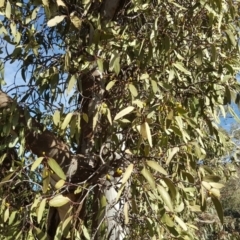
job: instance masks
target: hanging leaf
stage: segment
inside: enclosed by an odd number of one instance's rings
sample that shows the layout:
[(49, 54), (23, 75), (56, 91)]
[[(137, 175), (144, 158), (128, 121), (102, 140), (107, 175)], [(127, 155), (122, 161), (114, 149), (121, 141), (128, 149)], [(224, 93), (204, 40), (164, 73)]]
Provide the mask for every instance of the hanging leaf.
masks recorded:
[(54, 126), (58, 126), (60, 122), (60, 111), (58, 110), (56, 110), (53, 116), (53, 123), (56, 125)]
[(69, 198), (64, 196), (61, 194), (60, 194), (56, 196), (49, 201), (49, 205), (53, 207), (60, 207), (68, 203), (69, 201), (70, 203), (70, 199)]
[(48, 158), (48, 164), (51, 168), (61, 179), (66, 180), (66, 176), (61, 168), (55, 160), (51, 158)]
[(168, 151), (168, 157), (166, 161), (167, 166), (168, 165), (176, 153), (179, 152), (179, 147), (173, 147), (175, 148), (170, 148)]
[(39, 207), (37, 210), (37, 221), (39, 224), (41, 220), (45, 209), (46, 204), (46, 200), (48, 199), (45, 198), (40, 202)]
[(134, 110), (134, 107), (132, 106), (130, 106), (122, 110), (115, 116), (114, 121), (118, 120), (119, 119), (128, 114)]
[(168, 207), (171, 212), (173, 212), (174, 211), (172, 201), (169, 194), (166, 190), (165, 188), (160, 185), (157, 185), (158, 192), (160, 193), (161, 197), (163, 200), (163, 201), (167, 207)]
[(172, 64), (179, 70), (184, 73), (188, 75), (191, 75), (191, 72), (186, 69), (187, 68), (183, 67), (183, 64), (179, 62)]
[(141, 172), (142, 176), (143, 175), (150, 185), (152, 189), (155, 189), (155, 181), (151, 173), (144, 167)]
[(229, 29), (225, 30), (225, 31), (230, 41), (233, 46), (236, 46), (237, 43), (234, 34), (233, 36), (233, 32)]
[(183, 221), (183, 220), (176, 215), (174, 217), (175, 221), (179, 224), (180, 228), (181, 226), (183, 230), (186, 231), (187, 231), (187, 226)]
[(126, 169), (123, 175), (122, 180), (122, 184), (125, 184), (127, 182), (131, 175), (133, 170), (134, 165), (132, 164), (130, 164)]
[(75, 13), (74, 13), (70, 15), (70, 19), (73, 25), (78, 29), (80, 29), (82, 24), (82, 20), (77, 16), (76, 17)]
[(2, 179), (0, 183), (0, 187), (4, 184), (8, 182), (15, 173), (16, 172), (13, 172), (11, 173)]
[(41, 157), (37, 158), (34, 162), (31, 167), (31, 171), (35, 171), (36, 169), (41, 163), (44, 158), (45, 157)]
[(111, 55), (110, 64), (109, 62), (109, 67), (110, 71), (111, 71), (115, 70), (113, 71), (118, 75), (120, 71), (120, 55), (116, 52), (115, 52)]
[(68, 17), (66, 15), (62, 15), (60, 16), (56, 16), (47, 22), (48, 27), (54, 27), (55, 26), (64, 20), (65, 17)]
[(223, 215), (224, 217), (223, 212), (222, 206), (219, 200), (217, 200), (219, 199), (213, 196), (211, 196), (211, 198), (217, 212), (219, 218), (222, 224), (223, 224)]
[(157, 171), (164, 175), (168, 175), (168, 174), (164, 168), (159, 165), (156, 161), (146, 161), (147, 165), (156, 171)]
[(66, 182), (62, 179), (61, 179), (55, 184), (55, 188), (58, 189), (62, 188), (65, 184)]
[(74, 113), (68, 113), (63, 122), (61, 126), (62, 131), (63, 130), (66, 129), (66, 128), (70, 122), (72, 118), (73, 114)]
[(91, 239), (87, 228), (83, 225), (82, 224), (82, 229), (84, 237), (88, 240), (90, 240)]
[(116, 81), (117, 80), (112, 80), (114, 81), (111, 81), (107, 84), (106, 89), (108, 91), (115, 85)]
[(9, 213), (9, 208), (8, 206), (4, 213), (3, 220), (5, 222), (9, 219), (10, 211)]
[(71, 92), (77, 81), (76, 76), (74, 75), (72, 75), (69, 81), (67, 90), (67, 94), (69, 94)]
[(7, 1), (5, 12), (5, 14), (8, 19), (11, 19), (11, 6), (10, 1)]
[(57, 0), (57, 4), (58, 6), (62, 6), (66, 8), (67, 8), (66, 4), (61, 0)]
[(44, 167), (42, 176), (43, 178), (43, 187), (42, 189), (43, 193), (46, 193), (48, 190), (50, 179), (50, 173), (47, 167)]
[(129, 86), (128, 87), (133, 97), (137, 97), (138, 93), (137, 89), (136, 88), (133, 84), (129, 84)]

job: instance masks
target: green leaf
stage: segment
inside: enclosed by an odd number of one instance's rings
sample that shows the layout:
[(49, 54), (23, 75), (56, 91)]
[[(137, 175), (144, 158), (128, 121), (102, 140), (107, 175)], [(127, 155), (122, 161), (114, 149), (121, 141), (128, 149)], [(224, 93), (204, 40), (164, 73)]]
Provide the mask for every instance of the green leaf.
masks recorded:
[(50, 179), (50, 173), (47, 167), (44, 167), (42, 176), (43, 178), (43, 187), (42, 189), (43, 193), (46, 193), (48, 190)]
[(178, 226), (181, 226), (184, 231), (187, 231), (187, 226), (181, 218), (179, 218), (176, 214), (174, 217), (175, 221), (180, 225)]
[(157, 171), (164, 175), (168, 175), (168, 174), (165, 169), (161, 166), (155, 161), (146, 161), (147, 165), (156, 171)]
[(177, 192), (176, 187), (172, 181), (168, 178), (165, 178), (165, 177), (161, 179), (164, 181), (168, 188), (170, 192), (171, 198), (174, 199), (176, 198)]
[(61, 179), (55, 184), (55, 188), (58, 189), (62, 188), (65, 184), (66, 182), (62, 179)]
[(5, 12), (5, 14), (8, 19), (11, 19), (11, 6), (10, 1), (7, 1)]
[(72, 76), (69, 81), (67, 90), (67, 94), (69, 94), (72, 90), (74, 86), (75, 85), (77, 80), (75, 75), (72, 75)]
[(168, 151), (168, 157), (166, 161), (167, 166), (168, 165), (176, 153), (179, 152), (179, 147), (173, 147), (175, 148), (170, 148)]
[(69, 201), (70, 203), (70, 199), (69, 198), (64, 196), (61, 194), (58, 195), (54, 197), (49, 201), (49, 205), (53, 207), (60, 207), (68, 203)]
[(5, 0), (0, 0), (0, 8), (4, 7)]
[(226, 32), (226, 33), (230, 41), (233, 46), (236, 46), (237, 43), (234, 34), (233, 36), (233, 32), (229, 29), (224, 31)]
[(165, 188), (160, 185), (157, 185), (158, 192), (159, 192), (161, 197), (163, 200), (163, 201), (167, 207), (168, 207), (171, 212), (173, 212), (174, 211), (172, 202), (171, 198), (169, 194), (166, 190)]
[(58, 110), (56, 110), (53, 116), (53, 123), (56, 125), (54, 126), (58, 126), (60, 122), (60, 111)]
[(225, 185), (221, 183), (211, 182), (208, 183), (212, 186), (211, 187), (218, 189), (220, 189), (224, 187)]
[(37, 221), (39, 224), (42, 219), (43, 214), (45, 209), (46, 204), (46, 200), (48, 199), (45, 198), (40, 202), (39, 207), (37, 210)]
[(120, 71), (120, 55), (116, 52), (114, 52), (111, 57), (109, 65), (110, 71), (111, 71), (115, 70), (113, 71), (117, 74), (115, 75), (118, 75)]
[(10, 211), (9, 213), (9, 208), (8, 206), (4, 213), (3, 220), (5, 222), (9, 219)]
[(152, 189), (155, 189), (155, 181), (151, 173), (144, 167), (141, 172), (142, 176), (143, 175), (150, 185)]
[(144, 138), (147, 138), (149, 143), (150, 147), (152, 147), (152, 137), (150, 128), (148, 122), (144, 122), (141, 126), (141, 133)]
[(61, 179), (66, 180), (66, 176), (63, 171), (59, 165), (54, 159), (50, 158), (48, 158), (48, 164), (51, 168)]
[(4, 184), (8, 182), (15, 173), (16, 172), (13, 172), (11, 173), (2, 179), (0, 183), (0, 187)]
[(82, 24), (82, 21), (79, 17), (75, 15), (75, 14), (74, 12), (72, 16), (72, 14), (70, 15), (70, 19), (73, 25), (78, 29), (80, 29)]
[(68, 113), (65, 118), (61, 126), (62, 131), (63, 130), (66, 129), (66, 128), (70, 122), (72, 118), (73, 114), (74, 113)]
[(137, 97), (138, 93), (137, 89), (136, 88), (133, 84), (129, 84), (128, 87), (133, 97)]
[(219, 200), (217, 200), (219, 199), (213, 196), (211, 196), (211, 198), (217, 212), (219, 218), (222, 224), (223, 224), (223, 215), (224, 217), (223, 212), (222, 206)]
[(221, 179), (222, 178), (216, 175), (207, 175), (203, 177), (203, 181), (208, 182), (219, 182)]
[(188, 75), (191, 75), (191, 72), (186, 69), (183, 65), (182, 63), (178, 62), (177, 62), (173, 64), (177, 69), (184, 73)]
[(58, 6), (61, 6), (67, 8), (66, 4), (61, 0), (58, 0), (56, 1)]
[(128, 106), (130, 107), (127, 107), (119, 112), (115, 117), (114, 120), (115, 121), (119, 119), (128, 114), (134, 110), (134, 107), (132, 106)]
[(112, 80), (114, 81), (111, 81), (107, 84), (106, 89), (108, 91), (114, 86), (117, 81), (116, 80)]
[(87, 229), (84, 225), (82, 225), (82, 229), (84, 237), (88, 240), (90, 240), (91, 239)]
[(37, 158), (34, 162), (31, 167), (31, 171), (35, 171), (36, 169), (41, 163), (44, 158), (45, 157), (41, 157)]
[(132, 164), (130, 164), (126, 169), (123, 175), (122, 180), (122, 184), (125, 184), (127, 182), (131, 175), (133, 170), (134, 165)]
[(68, 17), (66, 15), (62, 15), (60, 16), (56, 16), (47, 22), (48, 27), (54, 27), (55, 26), (64, 20), (65, 17)]

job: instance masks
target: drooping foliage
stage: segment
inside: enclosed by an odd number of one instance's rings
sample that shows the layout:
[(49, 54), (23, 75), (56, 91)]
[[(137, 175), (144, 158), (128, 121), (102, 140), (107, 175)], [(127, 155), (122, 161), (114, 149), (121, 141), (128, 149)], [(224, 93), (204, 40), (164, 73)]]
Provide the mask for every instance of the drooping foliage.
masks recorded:
[[(239, 1), (228, 0), (160, 1), (129, 0), (125, 1), (69, 1), (55, 0), (7, 1), (1, 0), (0, 4), (1, 64), (0, 123), (1, 179), (1, 214), (0, 223), (1, 235), (8, 239), (16, 238), (29, 239), (48, 239), (46, 235), (76, 239), (111, 239), (111, 232), (106, 232), (109, 205), (105, 195), (110, 185), (116, 188), (116, 202), (119, 210), (115, 219), (126, 239), (211, 239), (220, 239), (224, 233), (221, 227), (224, 221), (220, 192), (224, 181), (235, 172), (232, 164), (222, 164), (222, 157), (233, 149), (230, 138), (221, 130), (219, 117), (229, 113), (238, 119), (231, 106), (232, 101), (239, 102), (239, 84), (236, 79), (239, 68)], [(4, 67), (12, 67), (16, 77), (11, 80), (4, 72)], [(64, 215), (54, 208), (65, 207)]]

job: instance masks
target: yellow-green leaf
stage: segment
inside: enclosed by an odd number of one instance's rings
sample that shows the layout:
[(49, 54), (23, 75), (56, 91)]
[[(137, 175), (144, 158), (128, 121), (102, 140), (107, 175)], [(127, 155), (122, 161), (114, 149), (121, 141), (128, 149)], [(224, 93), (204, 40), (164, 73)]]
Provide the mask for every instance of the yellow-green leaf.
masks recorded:
[(215, 188), (213, 188), (210, 190), (210, 194), (214, 195), (215, 197), (220, 198), (220, 190)]
[(90, 240), (90, 236), (87, 229), (84, 225), (82, 225), (82, 229), (84, 237), (88, 240)]
[(130, 164), (126, 169), (123, 175), (122, 180), (122, 184), (125, 184), (127, 182), (131, 175), (133, 170), (134, 165), (132, 164)]
[(212, 196), (211, 198), (217, 212), (219, 218), (222, 224), (223, 224), (223, 211), (222, 206), (220, 202), (217, 197)]
[(57, 0), (57, 4), (58, 6), (62, 6), (66, 8), (67, 8), (66, 4), (61, 0)]
[(187, 231), (187, 226), (181, 218), (179, 218), (176, 214), (174, 217), (175, 221), (180, 225), (178, 226), (181, 226), (184, 231)]
[(182, 63), (178, 62), (177, 62), (173, 64), (177, 69), (184, 73), (188, 75), (191, 75), (191, 72), (186, 69), (183, 65)]
[(67, 15), (63, 15), (59, 16), (56, 16), (47, 22), (48, 27), (52, 27), (57, 25), (58, 24), (63, 21), (66, 16)]
[(4, 222), (5, 222), (9, 219), (10, 211), (9, 213), (9, 208), (8, 206), (4, 213)]
[(46, 203), (46, 198), (45, 198), (40, 202), (39, 207), (37, 210), (37, 221), (39, 224), (41, 220), (45, 209)]
[(119, 112), (115, 117), (114, 120), (117, 120), (128, 114), (134, 110), (134, 107), (132, 106), (128, 106), (130, 107), (127, 107)]
[(220, 183), (213, 182), (209, 182), (209, 183), (211, 186), (212, 187), (218, 189), (220, 189), (224, 187), (224, 184)]
[(147, 165), (156, 171), (157, 171), (164, 175), (168, 175), (168, 174), (165, 169), (161, 166), (155, 161), (149, 161), (151, 160), (147, 161), (146, 160)]
[(67, 94), (69, 94), (73, 88), (77, 80), (75, 75), (72, 75), (72, 76), (69, 81), (68, 83)]
[(0, 0), (0, 8), (4, 7), (5, 0)]
[(14, 172), (11, 173), (5, 177), (1, 180), (0, 185), (1, 186), (10, 180), (10, 178), (16, 173)]
[(51, 168), (61, 179), (66, 180), (66, 176), (63, 171), (59, 165), (54, 159), (50, 158), (48, 158), (48, 164)]
[(55, 188), (58, 189), (62, 188), (64, 186), (65, 182), (63, 179), (61, 179), (55, 184)]
[(175, 148), (170, 148), (168, 151), (168, 157), (166, 163), (168, 165), (174, 156), (179, 150), (179, 147), (173, 147)]
[(5, 14), (8, 19), (11, 19), (11, 6), (10, 1), (7, 1), (6, 7)]
[(34, 162), (31, 167), (31, 171), (35, 171), (35, 170), (41, 163), (44, 158), (45, 157), (41, 157), (37, 158)]
[(54, 126), (58, 126), (60, 121), (60, 111), (58, 110), (56, 110), (53, 116), (53, 123), (56, 125)]
[(114, 81), (111, 81), (107, 84), (106, 89), (108, 91), (115, 85), (116, 81), (117, 80), (112, 80)]
[(63, 130), (67, 127), (70, 122), (73, 115), (73, 113), (68, 113), (65, 118), (61, 126), (62, 131)]
[(82, 20), (77, 16), (75, 15), (71, 15), (70, 18), (71, 21), (74, 26), (78, 29), (80, 29), (82, 24)]
[(163, 201), (172, 213), (174, 211), (173, 208), (172, 200), (171, 199), (169, 194), (166, 190), (165, 188), (160, 185), (157, 185), (158, 192), (159, 192), (161, 197), (163, 200)]
[(150, 128), (148, 123), (146, 122), (144, 122), (141, 126), (141, 131), (142, 137), (148, 139), (148, 141), (151, 148), (152, 146), (152, 137)]
[(138, 92), (136, 88), (133, 84), (130, 83), (128, 87), (132, 95), (132, 96), (136, 97), (138, 94)]
[(155, 189), (155, 181), (151, 173), (144, 167), (141, 172), (141, 173), (145, 178), (148, 182), (152, 188), (153, 189)]
[(60, 194), (56, 196), (49, 201), (49, 205), (53, 207), (60, 207), (68, 203), (69, 201), (70, 203), (70, 199), (69, 198), (64, 196), (61, 194)]
[(44, 167), (42, 177), (43, 175), (43, 190), (42, 188), (43, 193), (46, 193), (48, 190), (48, 188), (50, 180), (50, 173), (47, 167)]

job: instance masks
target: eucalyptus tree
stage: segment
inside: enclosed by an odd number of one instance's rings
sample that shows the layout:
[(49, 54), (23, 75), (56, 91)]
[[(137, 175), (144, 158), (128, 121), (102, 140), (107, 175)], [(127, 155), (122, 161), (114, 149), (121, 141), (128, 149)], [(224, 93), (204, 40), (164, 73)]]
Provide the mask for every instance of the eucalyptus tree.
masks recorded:
[[(224, 115), (228, 112), (238, 118), (230, 106), (232, 101), (238, 102), (239, 84), (236, 80), (236, 74), (239, 70), (239, 1), (225, 0), (163, 1), (125, 0), (80, 1), (46, 0), (14, 1), (0, 0), (1, 18), (0, 27), (2, 52), (1, 57), (0, 127), (1, 173), (1, 236), (6, 239), (19, 238), (28, 239), (139, 239), (207, 239), (213, 228), (220, 230), (224, 220), (220, 199), (220, 190), (223, 186), (222, 182), (234, 172), (233, 165), (222, 166), (221, 159), (231, 148), (231, 142), (226, 133), (219, 129), (219, 114)], [(3, 70), (15, 63), (16, 77), (12, 85)]]

